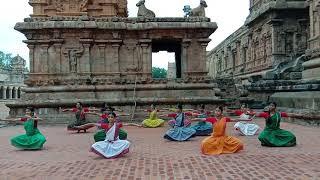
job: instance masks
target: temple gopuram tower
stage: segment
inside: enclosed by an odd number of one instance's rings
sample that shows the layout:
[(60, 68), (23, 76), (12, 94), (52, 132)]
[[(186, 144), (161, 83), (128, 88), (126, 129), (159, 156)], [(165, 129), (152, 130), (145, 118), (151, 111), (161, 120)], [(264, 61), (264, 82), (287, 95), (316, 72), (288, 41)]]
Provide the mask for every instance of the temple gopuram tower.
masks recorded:
[[(216, 84), (207, 76), (206, 63), (206, 47), (210, 41), (209, 37), (217, 28), (217, 24), (206, 17), (182, 17), (174, 18), (168, 17), (164, 18), (150, 17), (128, 17), (127, 0), (29, 0), (29, 4), (33, 7), (33, 15), (16, 24), (15, 29), (26, 36), (25, 42), (29, 49), (30, 71), (29, 77), (26, 81), (27, 87), (23, 89), (25, 93), (22, 101), (6, 105), (11, 109), (11, 117), (22, 113), (27, 106), (35, 106), (43, 117), (55, 118), (59, 107), (69, 107), (80, 101), (87, 106), (98, 106), (104, 102), (114, 105), (129, 107), (135, 105), (147, 105), (152, 103), (161, 104), (173, 104), (179, 102), (187, 104), (214, 103), (223, 101), (215, 96)], [(166, 51), (175, 53), (176, 79), (152, 79), (152, 52)]]

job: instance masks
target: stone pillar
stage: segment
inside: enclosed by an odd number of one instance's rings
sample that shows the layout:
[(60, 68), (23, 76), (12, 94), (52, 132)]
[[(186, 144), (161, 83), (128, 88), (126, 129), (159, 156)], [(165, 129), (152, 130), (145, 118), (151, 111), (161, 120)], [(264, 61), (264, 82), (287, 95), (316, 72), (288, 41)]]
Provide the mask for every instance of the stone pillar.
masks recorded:
[(18, 88), (15, 89), (15, 95), (16, 93), (15, 99), (18, 99)]
[(27, 45), (27, 46), (29, 49), (29, 54), (30, 68), (30, 73), (34, 73), (34, 50), (35, 46), (33, 45), (29, 45), (31, 44)]
[(2, 96), (3, 98), (1, 99), (6, 99), (6, 88), (3, 88), (1, 94), (2, 92)]
[(62, 67), (62, 62), (61, 51), (62, 43), (56, 43), (52, 46), (54, 46), (55, 52), (55, 57), (54, 61), (55, 65), (55, 70), (56, 72), (54, 73), (62, 73), (63, 71), (61, 67)]
[(41, 69), (38, 69), (38, 71), (44, 73), (48, 73), (49, 71), (49, 67), (48, 56), (49, 58), (48, 54), (48, 50), (49, 46), (48, 44), (43, 44), (39, 47), (41, 47), (41, 54), (40, 59), (38, 63), (41, 63), (42, 67), (41, 65)]
[[(142, 51), (141, 58), (143, 66), (143, 69), (144, 77), (151, 77), (152, 75), (152, 59), (150, 57), (152, 57), (152, 49), (151, 44), (152, 40), (146, 39), (141, 39), (143, 40), (139, 40)], [(151, 56), (150, 55), (151, 52)]]
[(307, 57), (310, 59), (302, 64), (304, 68), (303, 72), (302, 73), (302, 78), (306, 80), (309, 79), (320, 79), (320, 52), (319, 54), (320, 46), (320, 9), (319, 5), (320, 1), (318, 0), (311, 0), (309, 1), (310, 9), (309, 7), (310, 15), (310, 38), (308, 42), (308, 48), (306, 52)]
[(113, 66), (114, 68), (112, 69), (116, 72), (120, 72), (120, 68), (119, 55), (119, 49), (120, 45), (118, 44), (112, 44), (113, 53), (112, 54), (112, 59), (114, 63)]
[(236, 53), (237, 53), (236, 49), (232, 49), (231, 54), (232, 68), (234, 74), (236, 70), (236, 64), (237, 66), (236, 61)]
[(143, 72), (145, 73), (149, 73), (148, 70), (149, 69), (148, 66), (149, 65), (148, 62), (148, 52), (147, 50), (149, 45), (147, 44), (141, 44), (142, 52), (141, 56), (143, 65)]
[[(82, 56), (77, 63), (77, 71), (81, 73), (87, 73), (92, 72), (92, 64), (90, 56), (90, 48), (93, 41), (92, 39), (80, 39), (80, 43), (82, 43), (83, 47), (83, 51)], [(77, 53), (77, 60), (79, 56), (80, 57), (79, 53)]]
[(99, 54), (99, 62), (103, 62), (104, 66), (105, 67), (100, 67), (99, 70), (100, 72), (104, 72), (102, 71), (107, 72), (108, 70), (108, 66), (107, 61), (105, 57), (105, 52), (106, 44), (98, 44)]
[(148, 63), (149, 65), (148, 66), (149, 70), (148, 68), (148, 72), (151, 72), (150, 75), (151, 78), (152, 76), (152, 46), (151, 44), (147, 50), (148, 52), (148, 60), (149, 58)]
[(9, 87), (9, 99), (12, 99), (12, 87)]
[(18, 90), (19, 89), (15, 88), (14, 92), (15, 96), (14, 99), (18, 99)]
[[(115, 72), (119, 73), (120, 72), (120, 66), (119, 51), (120, 45), (121, 47), (122, 40), (112, 40), (112, 45), (111, 43), (112, 51), (111, 55), (112, 57), (112, 62), (114, 62), (110, 65), (113, 66), (112, 71)], [(117, 74), (119, 75), (121, 74)]]
[(201, 46), (201, 50), (199, 58), (199, 65), (198, 70), (199, 72), (203, 72), (202, 76), (203, 75), (207, 74), (206, 69), (207, 69), (206, 66), (206, 55), (207, 53), (206, 48), (208, 44), (211, 40), (212, 39), (199, 39), (198, 42), (199, 42)]
[[(187, 76), (187, 71), (189, 71), (188, 68), (189, 68), (188, 63), (188, 51), (191, 41), (191, 39), (183, 39), (182, 44), (182, 49), (181, 54), (182, 52), (181, 61), (181, 78), (185, 78), (183, 77)], [(177, 67), (177, 64), (176, 65)]]

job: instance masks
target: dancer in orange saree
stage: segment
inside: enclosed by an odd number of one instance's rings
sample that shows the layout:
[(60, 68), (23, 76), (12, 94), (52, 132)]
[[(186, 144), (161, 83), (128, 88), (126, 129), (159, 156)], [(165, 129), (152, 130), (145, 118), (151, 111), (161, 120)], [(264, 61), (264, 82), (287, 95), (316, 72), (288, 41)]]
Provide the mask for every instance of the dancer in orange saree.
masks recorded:
[(201, 150), (203, 154), (208, 155), (215, 155), (222, 154), (235, 153), (243, 149), (243, 143), (238, 139), (234, 137), (226, 135), (225, 130), (226, 132), (226, 123), (233, 121), (229, 118), (223, 116), (223, 107), (219, 106), (215, 111), (215, 117), (203, 118), (196, 118), (193, 120), (198, 121), (205, 121), (214, 124), (214, 130), (210, 137), (205, 138), (201, 143)]

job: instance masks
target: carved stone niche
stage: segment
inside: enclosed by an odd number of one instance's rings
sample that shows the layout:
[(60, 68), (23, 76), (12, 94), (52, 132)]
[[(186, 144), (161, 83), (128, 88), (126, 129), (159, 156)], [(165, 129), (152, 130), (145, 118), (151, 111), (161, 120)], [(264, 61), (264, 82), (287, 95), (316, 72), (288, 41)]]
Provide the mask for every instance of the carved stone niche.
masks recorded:
[(66, 57), (68, 61), (69, 71), (71, 73), (75, 73), (79, 72), (80, 68), (79, 70), (80, 63), (79, 62), (79, 58), (83, 55), (84, 49), (83, 47), (68, 47), (64, 49), (63, 53), (65, 57)]
[(89, 1), (90, 0), (59, 0), (55, 1), (55, 6), (57, 11), (57, 15), (86, 15), (87, 13), (87, 9)]

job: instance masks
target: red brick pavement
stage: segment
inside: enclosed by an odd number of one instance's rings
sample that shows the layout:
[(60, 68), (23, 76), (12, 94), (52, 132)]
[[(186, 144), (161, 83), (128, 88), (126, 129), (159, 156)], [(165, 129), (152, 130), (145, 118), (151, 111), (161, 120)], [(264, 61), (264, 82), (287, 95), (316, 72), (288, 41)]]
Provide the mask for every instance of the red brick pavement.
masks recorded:
[[(260, 146), (257, 136), (249, 137), (240, 136), (232, 130), (233, 123), (229, 123), (228, 128), (229, 134), (239, 137), (245, 143), (245, 149), (239, 153), (227, 155), (211, 156), (200, 155), (200, 142), (205, 137), (197, 137), (187, 142), (170, 142), (162, 138), (167, 128), (150, 129), (131, 127), (125, 127), (129, 135), (129, 139), (132, 143), (129, 154), (121, 158), (108, 160), (100, 157), (93, 153), (89, 152), (90, 145), (93, 144), (93, 129), (89, 133), (83, 134), (71, 133), (67, 132), (65, 127), (57, 126), (44, 126), (40, 127), (40, 131), (47, 137), (47, 141), (43, 150), (39, 151), (25, 151), (17, 150), (9, 144), (10, 137), (24, 132), (22, 126), (9, 127), (0, 129), (0, 180), (13, 179), (21, 179), (25, 180), (30, 179), (56, 179), (60, 180), (67, 179), (130, 179), (134, 180), (143, 179), (224, 179), (312, 179), (320, 179), (320, 128), (308, 127), (286, 123), (282, 123), (282, 128), (292, 131), (297, 136), (298, 146), (289, 148), (269, 148)], [(263, 120), (257, 120), (259, 125), (263, 126)]]

